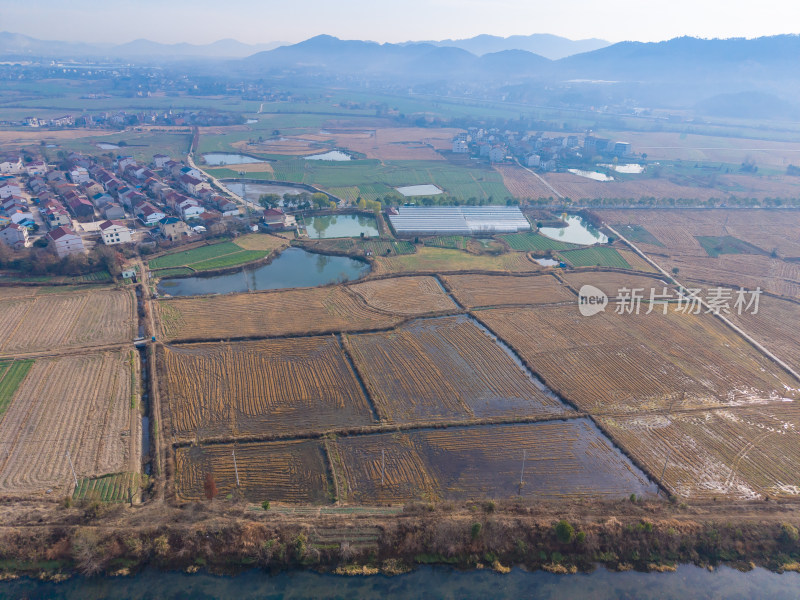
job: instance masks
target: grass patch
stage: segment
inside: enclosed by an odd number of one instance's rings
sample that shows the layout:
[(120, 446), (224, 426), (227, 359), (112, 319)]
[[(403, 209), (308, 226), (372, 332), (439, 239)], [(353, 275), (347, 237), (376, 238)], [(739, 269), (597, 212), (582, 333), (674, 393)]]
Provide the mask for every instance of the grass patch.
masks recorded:
[(575, 267), (590, 266), (613, 267), (628, 269), (632, 267), (617, 250), (609, 247), (602, 246), (600, 247), (592, 247), (566, 251), (561, 252), (560, 255), (565, 261)]
[(166, 255), (157, 258), (150, 261), (149, 265), (151, 269), (167, 269), (157, 273), (159, 277), (179, 274), (181, 275), (190, 274), (191, 270), (184, 268), (189, 266), (196, 271), (206, 271), (233, 267), (246, 264), (264, 258), (269, 254), (269, 250), (251, 249), (244, 249), (245, 244), (252, 246), (256, 241), (246, 236), (241, 245), (233, 242), (224, 242)]
[(750, 254), (763, 255), (767, 253), (759, 248), (749, 243), (729, 235), (724, 236), (694, 236), (709, 256), (715, 258), (723, 254)]
[(531, 271), (537, 267), (527, 259), (525, 254), (509, 253), (497, 256), (487, 255), (476, 255), (458, 250), (440, 248), (420, 247), (415, 254), (392, 256), (387, 257), (376, 255), (375, 268), (375, 274), (410, 272), (438, 272), (478, 270), (520, 272)]
[(469, 239), (464, 236), (453, 235), (451, 236), (441, 236), (424, 239), (423, 244), (430, 247), (445, 248), (461, 250), (466, 250)]
[(191, 276), (196, 272), (191, 269), (186, 267), (179, 267), (177, 268), (171, 268), (158, 270), (154, 275), (160, 278), (172, 277), (181, 276)]
[(103, 502), (128, 502), (132, 493), (136, 493), (147, 484), (148, 477), (144, 474), (134, 473), (114, 473), (95, 478), (84, 478), (79, 480), (77, 488), (73, 491), (73, 499), (77, 500), (82, 499), (97, 500)]
[(513, 250), (520, 251), (545, 251), (550, 250), (557, 251), (574, 249), (581, 247), (578, 245), (551, 239), (538, 233), (527, 232), (500, 236)]
[(663, 243), (658, 240), (654, 235), (641, 225), (637, 224), (618, 224), (613, 226), (613, 228), (629, 240), (635, 243), (643, 243), (661, 247), (665, 247)]
[(9, 361), (0, 363), (0, 404), (0, 418), (5, 413), (17, 389), (28, 373), (34, 362), (33, 360), (21, 360), (17, 361)]
[(224, 255), (242, 251), (242, 248), (230, 241), (221, 243), (198, 247), (190, 250), (180, 251), (162, 256), (149, 261), (150, 268), (155, 269), (184, 266), (188, 266)]
[(191, 266), (198, 271), (203, 271), (234, 267), (246, 264), (263, 258), (267, 256), (270, 252), (257, 250), (242, 250), (238, 252), (221, 256), (216, 258), (192, 264)]

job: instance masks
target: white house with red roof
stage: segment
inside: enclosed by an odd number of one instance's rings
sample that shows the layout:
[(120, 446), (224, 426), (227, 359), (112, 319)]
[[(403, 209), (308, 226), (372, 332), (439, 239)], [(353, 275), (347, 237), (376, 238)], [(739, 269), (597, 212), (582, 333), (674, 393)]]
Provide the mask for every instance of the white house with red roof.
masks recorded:
[(103, 243), (106, 245), (112, 245), (124, 243), (128, 243), (132, 240), (130, 231), (126, 224), (120, 221), (112, 220), (107, 220), (99, 224), (99, 228), (102, 236)]
[(84, 253), (86, 250), (84, 246), (82, 238), (71, 229), (65, 226), (61, 226), (49, 231), (45, 236), (50, 240), (52, 248), (60, 258), (75, 254)]

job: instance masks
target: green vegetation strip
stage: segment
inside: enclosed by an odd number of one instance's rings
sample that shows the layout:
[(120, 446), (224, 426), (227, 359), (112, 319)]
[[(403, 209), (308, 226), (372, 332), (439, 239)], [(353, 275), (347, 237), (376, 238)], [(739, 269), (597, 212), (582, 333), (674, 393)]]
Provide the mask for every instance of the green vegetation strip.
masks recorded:
[(126, 502), (130, 500), (131, 495), (136, 493), (147, 484), (148, 477), (144, 474), (134, 473), (116, 473), (94, 478), (84, 478), (79, 480), (77, 488), (73, 491), (73, 499), (77, 500), (81, 499), (94, 500), (102, 502)]
[(17, 389), (28, 373), (34, 362), (33, 360), (21, 360), (17, 361), (0, 363), (0, 373), (2, 377), (0, 380), (0, 417), (4, 414), (8, 407)]
[(462, 250), (467, 250), (468, 237), (455, 235), (453, 236), (442, 236), (424, 239), (423, 242), (425, 246), (444, 248)]
[(612, 227), (630, 241), (636, 243), (643, 243), (661, 247), (664, 247), (664, 244), (645, 228), (638, 224), (617, 224)]
[(592, 247), (560, 252), (560, 256), (567, 262), (575, 267), (591, 266), (612, 267), (631, 269), (630, 265), (616, 249), (602, 246), (603, 247)]
[(725, 236), (695, 236), (708, 255), (715, 258), (723, 254), (751, 254), (760, 255), (767, 254), (763, 250), (749, 243), (732, 236), (727, 235)]
[(550, 250), (559, 251), (580, 248), (578, 245), (551, 239), (538, 233), (519, 233), (500, 236), (513, 250), (522, 251), (539, 251)]
[(151, 269), (169, 269), (171, 272), (158, 271), (157, 276), (162, 277), (179, 274), (181, 275), (190, 274), (185, 271), (175, 269), (190, 267), (197, 271), (205, 271), (238, 266), (264, 258), (268, 255), (270, 251), (254, 250), (246, 250), (232, 242), (223, 242), (165, 255), (152, 260), (148, 263)]

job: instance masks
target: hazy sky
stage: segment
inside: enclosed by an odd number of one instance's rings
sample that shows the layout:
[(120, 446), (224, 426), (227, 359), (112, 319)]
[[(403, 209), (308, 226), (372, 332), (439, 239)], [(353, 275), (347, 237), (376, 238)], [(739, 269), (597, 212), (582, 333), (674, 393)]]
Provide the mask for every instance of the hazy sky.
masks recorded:
[(470, 37), (482, 33), (504, 36), (516, 34), (551, 33), (575, 39), (597, 37), (613, 41), (629, 40), (654, 41), (685, 35), (704, 37), (752, 37), (785, 33), (800, 33), (790, 27), (800, 28), (800, 2), (789, 0), (673, 0), (656, 2), (647, 0), (278, 0), (0, 0), (0, 30), (26, 34), (40, 39), (123, 43), (140, 37), (162, 42), (208, 43), (227, 37), (250, 43), (278, 41), (296, 42), (324, 32), (345, 39), (369, 39), (382, 42)]

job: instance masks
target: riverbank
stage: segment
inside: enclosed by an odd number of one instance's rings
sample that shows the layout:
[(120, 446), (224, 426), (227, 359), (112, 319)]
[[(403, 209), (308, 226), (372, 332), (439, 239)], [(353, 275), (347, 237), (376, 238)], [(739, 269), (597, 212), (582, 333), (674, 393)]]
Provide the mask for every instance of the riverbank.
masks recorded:
[(74, 575), (128, 575), (147, 568), (232, 575), (256, 568), (274, 572), (311, 569), (332, 573), (397, 575), (431, 564), (506, 573), (513, 566), (559, 574), (590, 572), (599, 564), (613, 571), (670, 571), (685, 563), (712, 569), (722, 565), (744, 570), (760, 567), (775, 571), (800, 570), (799, 504), (782, 502), (711, 503), (691, 506), (663, 501), (543, 502), (532, 505), (496, 502), (412, 504), (401, 507), (313, 507), (270, 505), (267, 509), (231, 499), (174, 506), (155, 502), (135, 507), (87, 502), (75, 507), (57, 503), (3, 502), (0, 507), (5, 522), (0, 531), (0, 571), (5, 578), (23, 575), (55, 580)]

